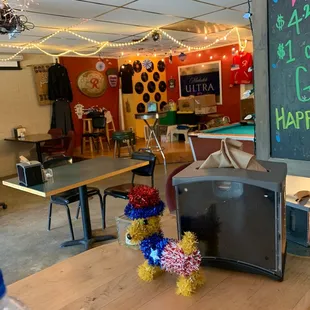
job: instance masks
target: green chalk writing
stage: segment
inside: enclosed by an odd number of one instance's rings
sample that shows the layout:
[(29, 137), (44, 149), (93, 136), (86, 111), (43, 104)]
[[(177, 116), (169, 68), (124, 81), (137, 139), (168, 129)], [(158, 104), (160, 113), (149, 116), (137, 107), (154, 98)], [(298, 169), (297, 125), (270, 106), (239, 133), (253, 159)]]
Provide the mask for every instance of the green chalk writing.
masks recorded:
[[(302, 102), (308, 102), (310, 101), (310, 97), (307, 97), (304, 92), (310, 90), (310, 84), (308, 87), (304, 88), (301, 87), (301, 83), (300, 79), (302, 72), (306, 73), (309, 71), (303, 66), (299, 66), (296, 70), (296, 91), (298, 100)], [(310, 76), (306, 74), (305, 77)]]
[(305, 129), (310, 130), (310, 110), (304, 111), (298, 111), (294, 112), (286, 111), (283, 107), (281, 108), (275, 108), (276, 124), (277, 130), (286, 130), (290, 128), (301, 129)]
[(297, 9), (295, 9), (288, 24), (288, 27), (296, 26), (296, 32), (299, 36), (300, 34), (300, 24), (299, 26), (300, 22), (304, 19), (298, 17), (298, 13)]

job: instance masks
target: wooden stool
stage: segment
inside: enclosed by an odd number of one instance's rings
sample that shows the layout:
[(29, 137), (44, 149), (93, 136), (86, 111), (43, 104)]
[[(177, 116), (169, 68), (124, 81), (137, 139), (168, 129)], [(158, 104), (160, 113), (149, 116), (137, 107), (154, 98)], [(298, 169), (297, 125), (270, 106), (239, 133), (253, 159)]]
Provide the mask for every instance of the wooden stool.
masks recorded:
[[(93, 131), (92, 123), (92, 119), (90, 118), (87, 118), (83, 119), (83, 134), (92, 133)], [(82, 155), (84, 150), (85, 150), (87, 142), (88, 143), (89, 143), (90, 148), (90, 152), (93, 153), (93, 141), (91, 137), (82, 137), (81, 150)]]
[[(116, 131), (115, 128), (114, 122), (112, 117), (112, 121), (106, 124), (106, 136), (109, 143), (111, 139), (113, 134)], [(112, 132), (111, 138), (110, 139), (110, 134), (111, 130)]]
[(127, 146), (129, 155), (130, 157), (133, 151), (134, 153), (135, 135), (132, 131), (117, 131), (112, 134), (112, 138), (114, 142), (114, 159), (116, 156), (117, 150), (118, 152), (118, 156), (116, 157), (121, 157), (121, 147)]

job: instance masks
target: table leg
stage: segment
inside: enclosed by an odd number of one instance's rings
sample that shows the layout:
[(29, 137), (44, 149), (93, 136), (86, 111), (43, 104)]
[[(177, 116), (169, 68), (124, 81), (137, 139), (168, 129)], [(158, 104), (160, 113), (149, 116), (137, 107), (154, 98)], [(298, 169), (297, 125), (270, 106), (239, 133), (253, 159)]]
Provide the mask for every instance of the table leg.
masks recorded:
[(155, 130), (158, 120), (156, 119), (154, 124), (152, 127), (145, 119), (144, 121), (148, 127), (150, 131), (149, 139), (148, 140), (147, 146), (148, 150), (150, 147), (149, 147), (152, 136), (153, 134), (156, 143), (157, 145), (158, 150), (161, 154), (164, 161), (164, 164), (165, 174), (167, 174), (167, 165), (165, 155), (163, 151), (163, 149), (157, 138)]
[(106, 241), (116, 239), (116, 237), (111, 235), (99, 236), (92, 236), (92, 232), (88, 201), (87, 190), (87, 186), (83, 186), (79, 187), (80, 202), (83, 227), (84, 238), (82, 239), (70, 241), (65, 242), (61, 244), (61, 247), (65, 247), (77, 245), (83, 244), (85, 248), (85, 251), (89, 249), (93, 243)]
[(43, 160), (42, 155), (40, 142), (38, 142), (36, 143), (36, 147), (37, 157), (39, 162), (43, 163)]

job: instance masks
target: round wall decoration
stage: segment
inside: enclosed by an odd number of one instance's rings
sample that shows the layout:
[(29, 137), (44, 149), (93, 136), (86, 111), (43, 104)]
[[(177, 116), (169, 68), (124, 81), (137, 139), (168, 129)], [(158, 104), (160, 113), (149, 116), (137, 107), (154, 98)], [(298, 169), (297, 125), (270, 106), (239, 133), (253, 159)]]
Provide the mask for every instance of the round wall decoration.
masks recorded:
[(149, 92), (152, 93), (154, 93), (156, 89), (156, 86), (154, 82), (152, 81), (149, 82), (147, 87)]
[(138, 94), (142, 94), (144, 91), (144, 87), (142, 83), (140, 82), (139, 82), (135, 84), (135, 90)]
[(157, 102), (161, 101), (161, 94), (157, 92), (155, 95), (155, 101)]
[(96, 63), (96, 67), (97, 71), (100, 71), (101, 72), (105, 70), (105, 66), (106, 67), (104, 62), (103, 61), (99, 61)]
[(137, 61), (134, 61), (133, 66), (135, 72), (137, 73), (141, 72), (142, 68), (142, 65), (140, 61), (139, 60), (135, 60)]
[(147, 69), (148, 72), (152, 72), (154, 69), (154, 65), (152, 61), (150, 61), (151, 64)]
[(159, 89), (161, 92), (165, 92), (166, 90), (166, 83), (163, 81), (162, 80), (159, 84)]
[(143, 103), (139, 103), (137, 106), (137, 112), (140, 113), (144, 113), (145, 111), (145, 105)]
[(160, 76), (158, 72), (154, 72), (153, 77), (154, 81), (157, 82), (160, 80)]
[(91, 71), (86, 71), (80, 74), (77, 80), (77, 85), (80, 91), (85, 95), (93, 98), (102, 96), (106, 90), (108, 85), (106, 76), (101, 73), (97, 71), (89, 70)]
[(143, 96), (143, 100), (146, 104), (147, 103), (150, 101), (150, 95), (147, 93), (146, 92)]
[(167, 105), (167, 102), (163, 101), (160, 103), (160, 111), (163, 111), (165, 106)]
[(157, 67), (160, 72), (164, 72), (165, 70), (165, 62), (163, 61), (159, 61), (157, 65)]
[(144, 71), (141, 75), (141, 78), (143, 82), (147, 82), (148, 80), (148, 74), (145, 72)]

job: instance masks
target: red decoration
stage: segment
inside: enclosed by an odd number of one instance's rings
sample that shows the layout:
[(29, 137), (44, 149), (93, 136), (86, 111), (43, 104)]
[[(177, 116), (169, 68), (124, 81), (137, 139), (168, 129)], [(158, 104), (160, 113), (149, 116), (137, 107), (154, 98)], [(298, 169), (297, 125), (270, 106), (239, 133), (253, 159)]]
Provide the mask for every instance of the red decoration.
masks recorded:
[(189, 255), (185, 255), (182, 248), (181, 249), (176, 241), (170, 241), (163, 250), (161, 260), (161, 268), (166, 271), (171, 273), (175, 273), (183, 276), (188, 277), (194, 272), (199, 271), (201, 260), (201, 256), (199, 250), (197, 250), (193, 253)]
[(139, 208), (156, 206), (160, 203), (160, 199), (158, 190), (154, 188), (145, 185), (141, 185), (141, 186), (134, 187), (130, 192), (128, 196), (129, 198), (129, 203), (135, 208)]

